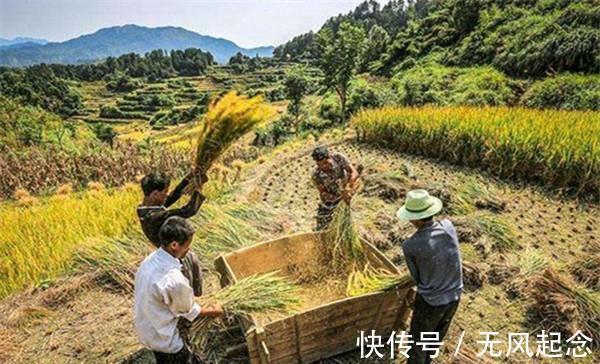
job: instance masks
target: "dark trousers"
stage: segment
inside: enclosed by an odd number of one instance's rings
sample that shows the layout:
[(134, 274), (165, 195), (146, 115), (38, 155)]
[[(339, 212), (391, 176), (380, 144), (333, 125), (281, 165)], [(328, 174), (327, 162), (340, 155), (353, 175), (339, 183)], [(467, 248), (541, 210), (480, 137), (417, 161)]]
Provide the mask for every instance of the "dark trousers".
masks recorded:
[(184, 346), (179, 352), (175, 353), (165, 353), (154, 351), (154, 354), (157, 364), (201, 364), (201, 361), (194, 355)]
[[(431, 363), (430, 354), (434, 353), (431, 351), (423, 351), (421, 346), (415, 344), (421, 340), (421, 332), (435, 332), (439, 333), (439, 341), (441, 342), (445, 336), (448, 330), (453, 317), (458, 307), (460, 300), (455, 301), (445, 305), (439, 306), (432, 306), (427, 303), (420, 294), (416, 294), (413, 314), (410, 327), (411, 340), (414, 342), (411, 349), (408, 353), (409, 355), (408, 364), (426, 364)], [(431, 344), (429, 347), (433, 347)]]
[(190, 285), (193, 289), (195, 297), (198, 297), (202, 295), (202, 274), (199, 261), (195, 253), (190, 250), (183, 259), (181, 259), (182, 268), (182, 272), (185, 277), (189, 280)]
[(333, 213), (335, 209), (339, 204), (341, 200), (337, 200), (339, 201), (327, 203), (320, 202), (317, 210), (316, 221), (316, 231), (324, 230), (328, 228), (333, 218)]

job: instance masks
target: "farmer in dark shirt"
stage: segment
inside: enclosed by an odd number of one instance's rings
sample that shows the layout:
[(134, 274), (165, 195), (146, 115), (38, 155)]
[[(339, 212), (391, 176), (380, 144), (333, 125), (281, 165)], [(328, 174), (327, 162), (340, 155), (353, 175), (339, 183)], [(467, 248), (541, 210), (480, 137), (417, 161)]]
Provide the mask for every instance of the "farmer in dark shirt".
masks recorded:
[(350, 201), (355, 184), (358, 179), (359, 174), (347, 157), (340, 153), (330, 153), (326, 147), (321, 146), (314, 149), (312, 156), (317, 164), (312, 174), (312, 180), (319, 193), (320, 199), (320, 203), (318, 207), (316, 219), (316, 230), (323, 230), (328, 227), (332, 219), (332, 213), (342, 199)]
[[(406, 204), (399, 209), (397, 215), (400, 219), (409, 221), (418, 230), (404, 242), (402, 247), (408, 269), (417, 286), (417, 295), (415, 301), (413, 315), (411, 322), (410, 333), (414, 342), (420, 341), (422, 332), (437, 332), (439, 336), (438, 342), (442, 341), (448, 330), (459, 303), (463, 287), (461, 255), (459, 250), (457, 234), (453, 224), (448, 220), (435, 221), (433, 217), (442, 210), (442, 201), (431, 196), (424, 190), (414, 190), (407, 193)], [(430, 352), (424, 352), (421, 346), (413, 344), (409, 354), (408, 364), (419, 363), (431, 363)]]
[[(167, 209), (177, 202), (190, 182), (192, 175), (188, 175), (169, 195), (170, 180), (164, 173), (152, 172), (143, 178), (141, 184), (144, 195), (144, 199), (141, 205), (138, 206), (137, 212), (143, 231), (148, 238), (157, 248), (160, 247), (159, 231), (164, 222), (170, 217), (177, 216), (184, 218), (189, 218), (195, 215), (206, 198), (201, 193), (201, 185), (193, 192), (189, 202), (184, 206), (179, 208)], [(191, 250), (181, 261), (182, 265), (182, 273), (189, 281), (196, 297), (202, 295), (202, 281), (200, 265), (196, 256)], [(203, 183), (207, 180), (203, 177)]]

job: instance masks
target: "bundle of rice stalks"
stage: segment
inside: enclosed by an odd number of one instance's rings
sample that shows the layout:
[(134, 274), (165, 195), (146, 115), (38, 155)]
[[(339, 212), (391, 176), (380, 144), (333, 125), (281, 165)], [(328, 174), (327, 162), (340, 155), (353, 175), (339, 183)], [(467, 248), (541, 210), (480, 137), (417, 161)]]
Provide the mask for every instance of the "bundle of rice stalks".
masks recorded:
[(407, 182), (407, 178), (396, 171), (392, 172), (387, 172), (364, 175), (364, 186), (360, 192), (366, 196), (376, 196), (387, 202), (392, 203), (398, 200), (406, 194)]
[(493, 264), (488, 273), (489, 276), (488, 281), (493, 284), (499, 284), (506, 283), (506, 292), (513, 298), (522, 296), (528, 292), (530, 286), (535, 282), (534, 278), (542, 273), (548, 264), (547, 259), (533, 248), (528, 247), (516, 254), (508, 255), (504, 262)]
[[(301, 303), (298, 294), (298, 287), (285, 278), (280, 276), (275, 272), (250, 276), (239, 281), (235, 284), (209, 295), (198, 298), (200, 306), (212, 303), (219, 303), (227, 314), (238, 316), (246, 316), (251, 314), (290, 313)], [(219, 321), (202, 317), (193, 322), (190, 331), (190, 341), (195, 351), (199, 351), (206, 346), (210, 331), (223, 327)]]
[(333, 265), (337, 267), (347, 266), (347, 263), (358, 263), (364, 259), (364, 247), (354, 226), (352, 219), (351, 207), (348, 203), (342, 202), (336, 207), (333, 213), (333, 217), (328, 230), (325, 233), (325, 242), (331, 253)]
[(569, 268), (570, 273), (573, 274), (578, 282), (583, 284), (589, 288), (596, 291), (600, 291), (600, 254), (588, 256), (577, 260), (570, 265)]
[(592, 337), (595, 347), (600, 341), (600, 294), (585, 288), (571, 280), (567, 275), (563, 275), (548, 267), (535, 283), (531, 293), (534, 303), (532, 309), (541, 320), (541, 327), (549, 331), (556, 331), (571, 336), (579, 329), (586, 335)]
[(211, 104), (201, 124), (198, 138), (194, 168), (195, 183), (200, 185), (202, 175), (205, 174), (218, 157), (238, 139), (259, 124), (267, 120), (272, 114), (271, 109), (265, 104), (260, 96), (251, 98), (239, 95), (234, 92), (230, 92)]
[(98, 282), (105, 285), (109, 288), (128, 292), (132, 292), (134, 288), (134, 280), (135, 273), (142, 259), (153, 250), (152, 246), (142, 238), (133, 236), (112, 239), (108, 242), (104, 243), (91, 244), (83, 247), (76, 252), (76, 261), (80, 269), (96, 272)]
[(514, 249), (518, 247), (518, 243), (513, 230), (507, 222), (497, 216), (479, 215), (478, 218), (478, 222), (484, 233), (494, 240), (494, 248), (497, 250), (502, 252)]
[(462, 264), (462, 268), (464, 288), (466, 292), (472, 292), (482, 287), (483, 284), (486, 278), (485, 272), (476, 264), (471, 263), (463, 260)]
[(499, 197), (498, 196), (498, 191), (488, 186), (486, 186), (475, 180), (469, 180), (464, 181), (458, 188), (457, 193), (467, 204), (480, 209), (486, 209), (495, 212), (500, 212), (504, 210), (506, 206), (506, 202)]
[(375, 292), (387, 290), (397, 287), (403, 288), (415, 284), (409, 274), (397, 275), (384, 270), (379, 270), (375, 269), (368, 264), (362, 271), (358, 270), (351, 272), (348, 278), (346, 291), (347, 297), (353, 297)]

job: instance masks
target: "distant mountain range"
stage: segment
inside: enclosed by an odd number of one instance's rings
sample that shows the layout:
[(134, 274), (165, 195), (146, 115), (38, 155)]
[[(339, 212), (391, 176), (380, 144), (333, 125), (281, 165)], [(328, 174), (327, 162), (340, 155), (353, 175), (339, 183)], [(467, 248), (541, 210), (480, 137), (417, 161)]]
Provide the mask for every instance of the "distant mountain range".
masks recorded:
[(14, 48), (26, 45), (41, 44), (41, 45), (49, 43), (44, 39), (29, 38), (23, 37), (18, 37), (11, 40), (10, 39), (0, 38), (0, 49)]
[(127, 53), (135, 53), (142, 54), (157, 49), (170, 50), (174, 49), (199, 48), (212, 54), (217, 62), (222, 63), (227, 62), (230, 57), (239, 52), (252, 57), (257, 55), (265, 57), (272, 55), (273, 47), (269, 46), (246, 49), (226, 39), (213, 37), (199, 34), (180, 27), (164, 27), (152, 28), (133, 25), (126, 25), (100, 29), (92, 34), (85, 35), (63, 42), (42, 44), (40, 40), (21, 38), (26, 41), (3, 45), (0, 41), (0, 65), (14, 67), (31, 65), (41, 63), (60, 63), (65, 64), (93, 62), (111, 56), (117, 56)]

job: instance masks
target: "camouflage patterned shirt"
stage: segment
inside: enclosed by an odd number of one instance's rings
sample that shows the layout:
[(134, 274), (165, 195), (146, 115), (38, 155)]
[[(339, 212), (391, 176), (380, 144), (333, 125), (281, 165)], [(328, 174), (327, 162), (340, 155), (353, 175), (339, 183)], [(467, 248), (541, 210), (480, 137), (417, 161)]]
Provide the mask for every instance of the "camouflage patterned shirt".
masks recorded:
[(342, 196), (343, 187), (347, 182), (350, 177), (348, 170), (350, 163), (347, 157), (340, 153), (332, 153), (333, 164), (331, 170), (325, 171), (317, 167), (313, 170), (312, 179), (315, 187), (322, 189), (320, 193), (320, 198), (323, 203), (333, 203), (339, 201)]

